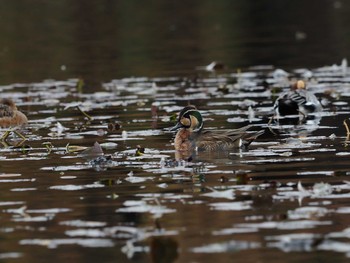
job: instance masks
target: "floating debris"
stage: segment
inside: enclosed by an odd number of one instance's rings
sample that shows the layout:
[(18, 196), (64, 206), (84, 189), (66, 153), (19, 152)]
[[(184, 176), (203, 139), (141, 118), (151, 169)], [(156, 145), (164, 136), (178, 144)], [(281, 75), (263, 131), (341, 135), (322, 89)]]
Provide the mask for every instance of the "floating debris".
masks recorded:
[[(0, 233), (5, 239), (9, 237), (17, 244), (29, 246), (37, 245), (49, 248), (83, 246), (82, 251), (87, 247), (119, 247), (127, 257), (148, 253), (156, 259), (156, 249), (171, 250), (168, 260), (178, 252), (177, 240), (181, 240), (181, 249), (187, 247), (192, 254), (229, 253), (241, 250), (271, 252), (271, 250), (330, 253), (343, 253), (348, 256), (349, 249), (346, 241), (349, 237), (349, 228), (339, 229), (337, 222), (346, 221), (350, 211), (347, 201), (350, 197), (350, 184), (343, 179), (350, 174), (346, 166), (349, 153), (347, 119), (350, 115), (350, 81), (348, 64), (345, 60), (334, 65), (311, 69), (277, 69), (270, 65), (256, 66), (234, 72), (222, 72), (216, 64), (206, 66), (205, 72), (196, 72), (196, 77), (135, 77), (111, 80), (99, 87), (81, 90), (78, 78), (65, 81), (46, 80), (39, 83), (15, 84), (0, 86), (1, 93), (15, 99), (30, 118), (25, 130), (26, 142), (18, 147), (11, 145), (17, 138), (9, 137), (10, 144), (0, 149), (1, 168), (0, 181), (3, 195), (9, 197), (1, 203), (0, 217), (4, 221)], [(237, 149), (226, 151), (195, 151), (189, 160), (177, 160), (173, 142), (173, 135), (165, 129), (179, 117), (173, 114), (189, 104), (201, 105), (207, 131), (235, 129), (250, 124), (251, 130), (266, 130), (248, 149)], [(302, 121), (298, 118), (283, 118), (269, 122), (276, 98), (298, 79), (306, 81), (309, 89), (322, 103), (323, 111), (317, 116), (312, 114)], [(32, 198), (42, 194), (50, 197), (50, 202), (37, 202)], [(231, 219), (213, 223), (207, 228), (208, 220), (223, 216)], [(31, 238), (19, 238), (17, 231), (30, 231)], [(100, 216), (115, 210), (114, 215), (109, 218)], [(252, 241), (258, 232), (262, 243)], [(53, 238), (52, 232), (68, 238)], [(0, 257), (11, 258), (11, 254), (3, 253)], [(21, 261), (26, 261), (26, 254), (20, 254)], [(83, 113), (93, 113), (93, 120), (87, 116)], [(190, 235), (192, 244), (187, 242)]]
[(83, 247), (95, 248), (102, 247), (111, 247), (115, 246), (113, 241), (109, 239), (95, 238), (68, 238), (66, 239), (24, 239), (20, 241), (20, 245), (37, 245), (44, 246), (51, 249), (55, 249), (60, 246), (65, 245), (79, 245)]
[(214, 188), (206, 187), (212, 192), (202, 194), (202, 196), (205, 196), (215, 198), (223, 198), (233, 200), (234, 198), (234, 189), (222, 190), (221, 191), (213, 189)]
[(239, 211), (252, 209), (251, 208), (252, 201), (243, 201), (241, 202), (221, 202), (213, 203), (209, 204), (210, 207), (215, 210), (226, 211)]
[(214, 61), (209, 64), (205, 66), (199, 66), (196, 68), (197, 70), (214, 71), (222, 70), (226, 69), (226, 67), (222, 62)]
[(232, 240), (232, 241), (220, 243), (216, 243), (203, 246), (199, 247), (192, 248), (191, 251), (194, 253), (220, 253), (235, 252), (243, 250), (252, 249), (257, 249), (261, 247), (261, 244), (257, 242), (241, 241), (236, 241)]
[(66, 146), (66, 152), (69, 153), (79, 152), (83, 151), (87, 149), (88, 148), (84, 146), (74, 145), (70, 145), (69, 142)]
[(89, 147), (86, 147), (78, 148), (80, 152), (82, 149), (81, 156), (82, 156), (88, 159), (94, 158), (104, 154), (103, 150), (101, 146), (98, 142), (95, 142), (93, 146), (88, 148)]
[(135, 156), (140, 156), (144, 155), (145, 151), (145, 148), (144, 148), (139, 145), (137, 145), (136, 152), (135, 151)]

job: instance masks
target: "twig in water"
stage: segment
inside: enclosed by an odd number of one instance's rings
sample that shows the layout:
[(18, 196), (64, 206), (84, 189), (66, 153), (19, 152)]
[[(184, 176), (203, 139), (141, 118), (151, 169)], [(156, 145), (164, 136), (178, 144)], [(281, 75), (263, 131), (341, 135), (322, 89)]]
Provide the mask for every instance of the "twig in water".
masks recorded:
[(84, 116), (88, 118), (88, 120), (91, 120), (89, 121), (93, 120), (93, 117), (88, 114), (84, 111), (78, 106), (75, 107), (84, 115)]

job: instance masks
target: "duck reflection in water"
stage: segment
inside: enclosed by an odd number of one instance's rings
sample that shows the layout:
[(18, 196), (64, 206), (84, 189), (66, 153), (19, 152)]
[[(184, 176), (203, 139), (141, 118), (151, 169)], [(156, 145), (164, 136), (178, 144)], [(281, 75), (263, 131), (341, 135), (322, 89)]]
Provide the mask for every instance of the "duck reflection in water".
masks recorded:
[(176, 125), (169, 130), (173, 131), (177, 131), (174, 142), (174, 146), (176, 151), (176, 159), (190, 160), (194, 151), (226, 151), (239, 148), (247, 148), (256, 138), (264, 133), (264, 129), (257, 132), (250, 132), (246, 131), (252, 126), (248, 125), (238, 129), (208, 130), (203, 129), (203, 118), (200, 112), (196, 108), (195, 106), (190, 105), (181, 110), (178, 117)]
[(12, 132), (19, 136), (22, 140), (21, 142), (23, 142), (27, 139), (18, 131), (18, 128), (27, 124), (28, 120), (25, 114), (18, 110), (16, 105), (15, 104), (12, 99), (2, 98), (4, 99), (0, 99), (0, 127), (2, 128), (6, 128), (9, 130), (6, 130), (0, 139), (3, 142), (5, 142), (10, 134)]
[(150, 253), (152, 260), (152, 262), (157, 263), (168, 263), (175, 262), (178, 257), (178, 243), (173, 237), (163, 236), (152, 236), (150, 242)]

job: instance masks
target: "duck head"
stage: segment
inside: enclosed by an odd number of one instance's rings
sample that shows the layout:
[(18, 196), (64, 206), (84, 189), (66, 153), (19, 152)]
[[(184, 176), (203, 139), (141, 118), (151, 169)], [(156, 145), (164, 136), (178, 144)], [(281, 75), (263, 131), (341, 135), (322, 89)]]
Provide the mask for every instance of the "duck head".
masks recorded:
[(5, 105), (9, 107), (13, 110), (17, 110), (17, 108), (14, 102), (13, 101), (13, 100), (7, 98), (3, 98), (1, 99), (0, 100), (0, 104), (1, 104)]
[(304, 81), (302, 80), (298, 80), (297, 82), (292, 85), (292, 89), (295, 90), (301, 90), (306, 89), (306, 85)]
[(193, 106), (186, 106), (179, 114), (178, 118), (177, 123), (174, 127), (169, 130), (171, 131), (175, 131), (181, 128), (189, 129), (193, 132), (199, 132), (203, 127), (203, 120), (202, 116), (198, 110)]

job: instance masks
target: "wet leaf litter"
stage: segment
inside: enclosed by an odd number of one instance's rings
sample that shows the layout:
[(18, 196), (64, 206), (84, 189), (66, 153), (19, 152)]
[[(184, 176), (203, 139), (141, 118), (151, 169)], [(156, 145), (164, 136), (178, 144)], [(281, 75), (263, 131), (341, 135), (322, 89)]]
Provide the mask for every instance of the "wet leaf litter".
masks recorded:
[[(214, 63), (199, 68), (196, 77), (161, 77), (157, 78), (137, 77), (111, 80), (102, 84), (98, 91), (90, 92), (84, 90), (84, 82), (78, 78), (64, 81), (48, 80), (38, 83), (0, 86), (1, 97), (14, 99), (18, 108), (28, 117), (28, 124), (23, 128), (25, 141), (19, 145), (20, 137), (12, 132), (2, 144), (0, 185), (5, 196), (0, 200), (1, 216), (9, 226), (0, 230), (3, 235), (28, 229), (15, 243), (14, 256), (21, 257), (21, 246), (36, 246), (53, 249), (63, 246), (79, 246), (87, 249), (93, 247), (104, 248), (117, 247), (126, 258), (152, 253), (157, 245), (169, 246), (177, 257), (187, 254), (243, 253), (249, 251), (277, 249), (283, 252), (304, 252), (331, 251), (350, 256), (347, 220), (350, 209), (347, 204), (350, 192), (348, 157), (350, 73), (345, 59), (340, 64), (311, 69), (298, 69), (287, 71), (269, 66), (254, 67), (233, 72)], [(209, 130), (237, 129), (249, 124), (255, 132), (264, 128), (265, 133), (250, 144), (249, 149), (237, 149), (226, 151), (197, 151), (188, 159), (176, 158), (173, 142), (174, 134), (169, 131), (177, 118), (176, 114), (189, 104), (197, 106), (204, 120), (205, 128)], [(288, 116), (275, 116), (274, 105), (277, 98), (299, 79), (306, 83), (308, 91), (315, 95), (322, 105), (322, 111)], [(36, 202), (33, 195), (50, 196), (52, 203)], [(95, 213), (87, 214), (84, 208), (91, 208)], [(43, 223), (42, 227), (35, 226), (36, 221)]]

